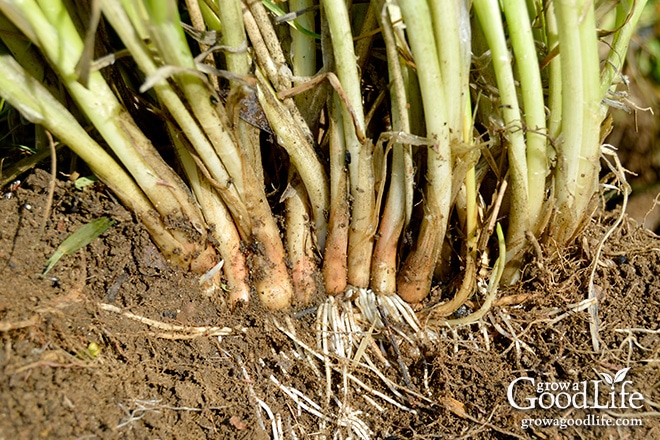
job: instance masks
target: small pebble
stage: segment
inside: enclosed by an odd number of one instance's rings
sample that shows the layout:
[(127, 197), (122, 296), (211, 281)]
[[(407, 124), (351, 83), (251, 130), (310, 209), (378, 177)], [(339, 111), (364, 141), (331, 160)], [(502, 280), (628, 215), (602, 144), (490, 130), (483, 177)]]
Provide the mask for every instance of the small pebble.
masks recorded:
[(456, 318), (462, 318), (466, 317), (472, 313), (472, 311), (470, 307), (464, 304), (458, 308), (455, 312), (454, 314)]

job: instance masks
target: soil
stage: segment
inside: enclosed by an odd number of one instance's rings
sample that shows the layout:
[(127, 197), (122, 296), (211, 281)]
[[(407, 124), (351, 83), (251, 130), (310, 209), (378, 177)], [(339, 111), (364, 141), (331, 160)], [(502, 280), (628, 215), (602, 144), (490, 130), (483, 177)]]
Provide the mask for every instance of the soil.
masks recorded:
[[(52, 212), (41, 235), (40, 231), (51, 175), (37, 168), (10, 197), (0, 201), (0, 439), (75, 438), (125, 439), (258, 439), (275, 437), (274, 430), (287, 439), (322, 438), (424, 439), (441, 438), (660, 438), (660, 329), (660, 238), (626, 221), (607, 241), (595, 270), (595, 292), (599, 300), (600, 352), (593, 349), (586, 303), (589, 276), (599, 240), (614, 222), (616, 213), (596, 217), (577, 245), (529, 265), (523, 282), (499, 293), (500, 301), (479, 323), (456, 329), (437, 329), (437, 340), (420, 343), (419, 355), (397, 358), (387, 338), (376, 335), (370, 353), (382, 350), (383, 358), (370, 357), (389, 385), (368, 368), (330, 356), (332, 399), (326, 399), (326, 365), (311, 353), (317, 353), (315, 315), (299, 308), (275, 314), (263, 310), (256, 301), (231, 313), (221, 292), (209, 295), (194, 276), (171, 267), (163, 260), (146, 233), (99, 183), (79, 191), (67, 180), (57, 180)], [(600, 384), (603, 393), (609, 392), (608, 377), (626, 383), (628, 393), (642, 393), (636, 408), (579, 409), (551, 407), (524, 410), (513, 408), (506, 395), (511, 382), (524, 376), (512, 398), (522, 407), (535, 392), (531, 383)], [(116, 224), (88, 246), (61, 259), (45, 278), (40, 277), (46, 261), (65, 238), (85, 223), (102, 216), (110, 216)], [(534, 426), (523, 428), (527, 420), (572, 421), (574, 426)], [(639, 419), (643, 426), (603, 426)], [(591, 426), (575, 426), (577, 420), (590, 420)], [(408, 371), (411, 383), (405, 383), (403, 371)]]

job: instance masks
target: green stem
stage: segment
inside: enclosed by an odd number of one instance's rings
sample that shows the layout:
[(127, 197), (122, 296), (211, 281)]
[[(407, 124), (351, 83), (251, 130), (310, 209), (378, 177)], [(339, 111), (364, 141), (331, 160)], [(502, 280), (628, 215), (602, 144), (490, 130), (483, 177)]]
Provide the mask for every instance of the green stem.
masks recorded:
[[(353, 198), (348, 258), (349, 283), (357, 287), (367, 287), (369, 284), (372, 248), (376, 225), (373, 224), (375, 203), (374, 182), (372, 159), (372, 144), (358, 138), (357, 133), (364, 133), (364, 114), (360, 84), (347, 5), (343, 0), (321, 0), (330, 31), (337, 75), (354, 113), (354, 120), (344, 105), (342, 111), (346, 147), (351, 159), (349, 166), (349, 177), (351, 192)], [(352, 124), (356, 121), (357, 127)]]
[(545, 186), (547, 169), (546, 152), (547, 137), (544, 98), (535, 44), (525, 0), (504, 0), (503, 5), (519, 76), (524, 114), (527, 151), (527, 172), (529, 212), (529, 224), (534, 234), (538, 232), (538, 224), (541, 217), (545, 196)]
[[(371, 274), (371, 288), (378, 294), (393, 294), (396, 290), (397, 253), (400, 237), (406, 220), (407, 202), (407, 172), (406, 163), (411, 161), (411, 146), (397, 143), (393, 146), (392, 169), (389, 179), (389, 189), (384, 210), (380, 220), (378, 235), (373, 254)], [(391, 91), (392, 119), (393, 131), (398, 132), (410, 133), (410, 126), (407, 108), (407, 100), (401, 64), (398, 53), (390, 16), (386, 8), (383, 8), (384, 2), (380, 1), (370, 6), (380, 8), (379, 20), (381, 25), (386, 46), (389, 74), (392, 86)]]
[[(243, 19), (242, 2), (238, 0), (223, 0), (222, 5), (218, 9), (219, 17), (222, 23), (222, 44), (235, 49), (245, 47), (245, 51), (225, 51), (225, 57), (228, 70), (242, 78), (250, 74), (250, 60), (247, 49), (247, 37)], [(265, 182), (260, 144), (260, 130), (252, 126), (245, 121), (236, 117), (234, 128), (236, 140), (241, 148), (245, 153), (259, 180)], [(229, 83), (232, 88), (243, 86), (234, 81)], [(236, 108), (234, 113), (239, 115), (240, 109)]]
[(408, 37), (415, 60), (416, 65), (421, 67), (417, 69), (422, 98), (427, 133), (426, 137), (434, 140), (437, 144), (429, 146), (428, 151), (427, 177), (429, 186), (433, 186), (437, 199), (435, 203), (441, 210), (437, 215), (442, 225), (439, 237), (443, 238), (448, 220), (451, 192), (451, 156), (447, 115), (447, 110), (442, 103), (446, 103), (444, 88), (438, 85), (442, 83), (442, 77), (431, 22), (429, 9), (422, 0), (401, 0), (400, 4), (405, 22), (408, 23)]
[(559, 243), (564, 243), (571, 238), (582, 221), (587, 207), (597, 187), (600, 119), (600, 99), (599, 64), (596, 31), (592, 4), (587, 1), (576, 2), (563, 0), (555, 2), (561, 62), (562, 104), (563, 123), (562, 128), (562, 138), (558, 146), (558, 161), (556, 175), (556, 191), (558, 218), (553, 224), (554, 230), (553, 238)]
[[(22, 24), (29, 27), (28, 35), (34, 35), (34, 41), (53, 66), (79, 107), (99, 132), (150, 199), (154, 206), (163, 217), (177, 218), (182, 216), (188, 219), (200, 235), (204, 235), (202, 214), (193, 203), (191, 198), (179, 176), (163, 161), (150, 142), (139, 129), (128, 113), (118, 101), (113, 92), (99, 72), (91, 72), (89, 79), (88, 88), (78, 82), (74, 71), (83, 50), (83, 42), (63, 3), (57, 0), (43, 1), (39, 4), (32, 0), (27, 0), (18, 4), (1, 3), (0, 8), (6, 15), (19, 14)], [(182, 243), (189, 242), (190, 238), (185, 231), (172, 231)]]
[[(293, 73), (297, 76), (312, 76), (316, 74), (316, 39), (307, 35), (292, 27), (291, 31), (292, 43), (292, 55)], [(314, 12), (308, 12), (296, 18), (296, 22), (303, 28), (313, 32), (315, 28), (314, 17)], [(297, 11), (306, 9), (312, 7), (314, 3), (313, 0), (289, 0), (289, 6), (292, 11)]]
[(502, 22), (500, 18), (500, 9), (497, 0), (474, 0), (474, 7), (486, 40), (491, 51), (492, 61), (500, 96), (499, 106), (502, 112), (504, 123), (505, 136), (508, 140), (508, 147), (509, 169), (512, 193), (507, 234), (507, 260), (510, 264), (510, 273), (505, 277), (509, 282), (514, 277), (519, 268), (526, 241), (525, 234), (530, 226), (528, 184), (528, 171), (526, 155), (526, 148), (522, 125), (523, 123), (519, 105), (512, 67), (512, 61), (508, 48)]
[(614, 36), (614, 39), (610, 47), (610, 50), (601, 75), (600, 88), (601, 96), (605, 97), (609, 89), (613, 91), (616, 86), (613, 82), (617, 76), (621, 75), (621, 70), (626, 59), (629, 44), (637, 26), (637, 24), (647, 2), (647, 0), (622, 0), (617, 5), (617, 13), (615, 25), (618, 29)]
[(280, 309), (288, 306), (293, 296), (291, 281), (287, 271), (285, 251), (265, 193), (264, 182), (259, 180), (254, 170), (250, 165), (244, 152), (238, 148), (232, 135), (225, 110), (221, 103), (213, 103), (212, 94), (207, 85), (197, 74), (192, 73), (196, 67), (183, 33), (174, 0), (167, 1), (145, 0), (145, 4), (149, 17), (151, 36), (158, 47), (161, 56), (168, 65), (190, 69), (191, 73), (185, 72), (175, 76), (195, 117), (213, 144), (216, 151), (227, 168), (244, 202), (251, 221), (251, 236), (261, 249), (254, 254), (257, 276), (255, 280), (262, 301), (271, 309)]
[[(247, 38), (243, 20), (242, 4), (240, 0), (222, 0), (221, 5), (218, 5), (219, 18), (222, 24), (222, 44), (232, 48), (239, 48), (247, 44)], [(235, 52), (226, 52), (225, 55), (228, 70), (239, 75), (248, 75), (250, 72), (250, 61), (247, 50)], [(204, 0), (198, 0), (203, 4)], [(211, 28), (218, 31), (221, 29)]]
[(98, 145), (65, 107), (49, 93), (41, 83), (26, 73), (13, 57), (7, 54), (0, 54), (0, 95), (5, 99), (27, 119), (33, 123), (42, 125), (63, 143), (67, 145), (83, 160), (89, 165), (93, 173), (113, 191), (125, 206), (131, 209), (144, 224), (163, 253), (171, 263), (185, 267), (190, 264), (189, 255), (181, 252), (181, 244), (167, 229), (159, 216), (154, 214), (155, 207), (127, 173), (105, 150)]
[(576, 5), (570, 5), (565, 1), (558, 1), (554, 3), (557, 21), (561, 63), (562, 111), (563, 120), (561, 138), (557, 145), (558, 154), (557, 161), (557, 169), (555, 174), (557, 206), (560, 214), (563, 218), (562, 225), (556, 225), (562, 229), (570, 228), (576, 221), (571, 220), (577, 182), (577, 175), (579, 163), (580, 148), (582, 141), (584, 94), (579, 27), (580, 8)]
[[(548, 78), (549, 85), (548, 102), (549, 113), (548, 126), (548, 130), (549, 136), (553, 143), (557, 141), (561, 132), (562, 110), (562, 95), (561, 72), (561, 55), (556, 55), (550, 61), (547, 68), (549, 69)], [(558, 35), (557, 23), (554, 3), (550, 3), (546, 12), (546, 30), (548, 50), (549, 53), (557, 49), (559, 44)], [(554, 150), (548, 153), (548, 159), (556, 159)]]
[(421, 91), (426, 127), (426, 137), (432, 139), (435, 143), (427, 148), (427, 182), (425, 214), (422, 221), (417, 247), (407, 259), (398, 280), (398, 290), (401, 297), (407, 300), (418, 301), (429, 293), (432, 276), (432, 272), (446, 233), (451, 202), (451, 174), (452, 170), (449, 128), (448, 124), (445, 93), (443, 89), (441, 72), (431, 19), (431, 13), (426, 3), (421, 0), (401, 0), (399, 4), (408, 30), (408, 38), (415, 61)]
[[(428, 3), (430, 7), (438, 59), (441, 75), (441, 88), (443, 89), (445, 102), (436, 104), (444, 107), (451, 137), (458, 142), (462, 142), (462, 118), (464, 103), (468, 93), (469, 60), (467, 66), (465, 61), (464, 49), (469, 43), (469, 18), (467, 22), (459, 15), (463, 0), (451, 0), (441, 2), (433, 1)], [(467, 42), (462, 41), (461, 32), (467, 32)], [(425, 64), (418, 64), (418, 72), (426, 68)], [(416, 27), (418, 23), (412, 22), (407, 22)], [(467, 31), (462, 28), (467, 27)]]
[(238, 149), (234, 138), (228, 128), (229, 124), (223, 106), (213, 104), (211, 90), (201, 77), (194, 73), (196, 66), (181, 27), (176, 4), (173, 0), (164, 1), (156, 0), (144, 0), (149, 24), (149, 33), (156, 45), (163, 60), (168, 65), (191, 70), (174, 76), (185, 96), (188, 105), (191, 109), (199, 124), (211, 141), (217, 153), (237, 188), (237, 192), (244, 196), (247, 191), (244, 175), (246, 171), (243, 166), (244, 158), (242, 152)]
[(347, 286), (347, 275), (348, 229), (350, 221), (350, 215), (348, 201), (348, 178), (345, 166), (346, 151), (341, 111), (336, 111), (342, 106), (336, 93), (332, 98), (331, 108), (329, 112), (329, 129), (330, 183), (330, 203), (328, 229), (328, 234), (324, 253), (323, 266), (322, 270), (327, 294), (336, 295), (344, 292)]
[[(224, 201), (230, 209), (243, 237), (249, 237), (251, 226), (247, 210), (235, 185), (231, 184), (232, 178), (227, 169), (218, 156), (208, 137), (202, 130), (195, 119), (190, 113), (176, 91), (170, 86), (169, 82), (164, 79), (155, 83), (154, 88), (159, 99), (169, 111), (194, 148), (210, 174), (217, 184), (216, 189), (220, 190)], [(148, 50), (144, 45), (138, 33), (140, 28), (135, 26), (143, 23), (136, 11), (122, 8), (118, 3), (109, 1), (104, 3), (103, 8), (104, 14), (128, 49), (142, 72), (148, 77), (154, 75), (158, 69)], [(132, 1), (125, 0), (130, 5), (134, 6)]]
[(601, 113), (603, 96), (600, 89), (600, 67), (599, 48), (593, 3), (586, 0), (581, 9), (583, 18), (580, 23), (579, 31), (583, 65), (582, 70), (584, 88), (583, 127), (582, 142), (580, 146), (580, 158), (577, 177), (577, 187), (575, 204), (578, 220), (576, 227), (580, 227), (589, 215), (587, 211), (593, 197), (598, 190), (600, 163), (600, 149), (601, 145), (600, 132), (600, 127), (605, 114)]
[(278, 100), (261, 71), (257, 69), (256, 74), (258, 82), (257, 93), (265, 113), (277, 136), (278, 141), (287, 152), (303, 181), (309, 195), (319, 248), (323, 250), (327, 233), (327, 222), (325, 216), (329, 205), (328, 180), (322, 165), (313, 148), (302, 131), (285, 106)]
[(207, 28), (210, 30), (221, 33), (223, 28), (222, 23), (219, 18), (220, 14), (218, 0), (210, 1), (200, 0), (199, 5), (202, 16)]
[[(310, 77), (316, 74), (317, 70), (316, 64), (317, 60), (316, 47), (316, 39), (301, 31), (295, 28), (291, 28), (290, 32), (292, 40), (291, 45), (293, 75), (300, 77)], [(302, 28), (313, 32), (315, 30), (314, 13), (310, 11), (296, 18), (296, 22)], [(298, 108), (302, 111), (309, 109), (315, 96), (313, 93), (303, 93), (294, 98)], [(289, 6), (292, 11), (304, 10), (313, 6), (313, 0), (289, 0)], [(307, 117), (308, 122), (311, 119)]]

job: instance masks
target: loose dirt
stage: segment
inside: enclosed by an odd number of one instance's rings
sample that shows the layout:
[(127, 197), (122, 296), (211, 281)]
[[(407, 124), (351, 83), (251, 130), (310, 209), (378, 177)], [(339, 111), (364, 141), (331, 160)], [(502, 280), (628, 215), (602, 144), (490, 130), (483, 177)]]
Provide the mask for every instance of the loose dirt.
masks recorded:
[[(210, 295), (199, 286), (198, 278), (168, 266), (142, 229), (99, 183), (78, 191), (67, 181), (57, 181), (52, 214), (41, 238), (39, 234), (50, 175), (36, 169), (9, 198), (0, 200), (0, 439), (74, 438), (179, 439), (272, 439), (274, 429), (287, 438), (358, 438), (362, 432), (374, 439), (492, 438), (660, 438), (660, 327), (660, 239), (626, 221), (606, 244), (596, 270), (595, 289), (599, 302), (601, 352), (593, 351), (585, 300), (591, 264), (600, 238), (615, 219), (611, 214), (595, 219), (578, 244), (542, 261), (534, 261), (527, 269), (526, 281), (499, 294), (514, 304), (500, 303), (477, 325), (456, 329), (438, 329), (438, 339), (424, 343), (417, 357), (404, 357), (412, 384), (405, 385), (400, 367), (386, 339), (376, 334), (370, 353), (382, 350), (383, 358), (371, 355), (375, 366), (392, 384), (388, 385), (371, 370), (331, 357), (331, 388), (335, 397), (327, 402), (326, 364), (317, 358), (315, 314), (296, 309), (272, 315), (255, 302), (230, 313), (222, 291)], [(549, 409), (540, 408), (551, 396), (527, 410), (514, 408), (506, 395), (511, 383), (520, 377), (529, 378), (516, 383), (511, 398), (521, 407), (538, 395), (533, 385), (562, 383), (592, 386), (599, 380), (601, 406), (608, 403), (609, 376), (617, 387), (626, 380), (628, 393), (642, 393), (634, 408), (577, 409), (562, 403), (578, 391), (567, 392)], [(86, 248), (61, 260), (44, 279), (39, 277), (47, 260), (60, 243), (82, 224), (104, 215), (112, 217), (116, 224)], [(643, 426), (603, 426), (638, 420)], [(588, 388), (586, 405), (593, 406), (593, 389)], [(565, 421), (573, 426), (540, 426)], [(580, 420), (593, 426), (574, 426)]]

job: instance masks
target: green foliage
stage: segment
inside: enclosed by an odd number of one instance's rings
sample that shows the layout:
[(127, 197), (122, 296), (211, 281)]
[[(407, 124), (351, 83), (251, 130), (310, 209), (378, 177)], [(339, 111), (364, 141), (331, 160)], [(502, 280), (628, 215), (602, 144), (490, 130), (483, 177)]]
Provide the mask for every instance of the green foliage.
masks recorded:
[[(586, 221), (599, 193), (601, 127), (616, 91), (625, 54), (645, 1), (618, 1), (609, 21), (588, 0), (526, 1), (522, 0), (374, 1), (354, 7), (344, 0), (292, 0), (284, 3), (231, 0), (188, 1), (49, 1), (24, 0), (0, 2), (0, 36), (6, 46), (0, 51), (0, 95), (32, 121), (43, 125), (84, 159), (94, 171), (144, 223), (171, 262), (202, 272), (216, 265), (215, 252), (221, 256), (231, 302), (246, 301), (253, 284), (268, 307), (275, 309), (313, 297), (321, 280), (329, 294), (368, 288), (383, 296), (398, 294), (410, 303), (423, 300), (434, 283), (445, 283), (461, 270), (464, 279), (453, 298), (434, 310), (439, 317), (448, 316), (477, 292), (475, 280), (485, 272), (507, 284), (518, 278), (531, 240), (556, 248), (573, 241)], [(500, 256), (496, 267), (478, 267), (485, 257), (505, 249), (501, 240), (491, 237), (500, 218), (506, 238), (506, 256)], [(63, 87), (51, 89), (42, 65), (45, 58)], [(141, 90), (151, 89), (149, 99), (135, 93), (134, 78), (145, 78)], [(158, 117), (158, 131), (140, 118), (146, 111)], [(599, 35), (607, 35), (609, 52), (601, 60)], [(98, 67), (93, 55), (122, 65)], [(150, 131), (168, 133), (168, 140), (152, 138)], [(270, 141), (253, 125), (269, 128)], [(650, 49), (647, 66), (654, 70), (653, 53)], [(89, 122), (94, 128), (94, 138), (84, 128)], [(72, 112), (61, 103), (76, 103)]]
[(45, 269), (41, 276), (45, 277), (48, 273), (63, 256), (72, 254), (86, 246), (101, 235), (110, 227), (114, 224), (113, 220), (107, 217), (102, 217), (84, 225), (79, 228), (62, 242), (51, 257), (47, 260)]

